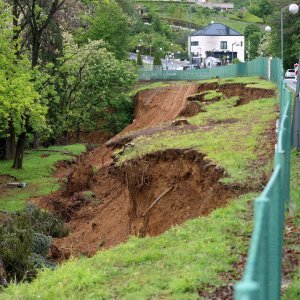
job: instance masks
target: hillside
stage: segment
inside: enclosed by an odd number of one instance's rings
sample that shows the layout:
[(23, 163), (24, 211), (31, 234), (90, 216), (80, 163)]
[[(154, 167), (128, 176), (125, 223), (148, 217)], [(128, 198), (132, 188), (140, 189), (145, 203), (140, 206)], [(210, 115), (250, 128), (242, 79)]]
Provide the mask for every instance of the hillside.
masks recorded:
[(193, 28), (197, 29), (202, 26), (205, 26), (212, 21), (222, 23), (242, 33), (243, 33), (248, 24), (262, 24), (264, 20), (252, 14), (248, 10), (238, 11), (240, 10), (226, 11), (222, 11), (215, 9), (211, 9), (205, 8), (200, 5), (186, 2), (166, 1), (151, 1), (135, 1), (144, 6), (147, 11), (156, 13), (162, 19), (167, 20), (171, 24), (177, 25), (189, 28)]
[[(51, 258), (60, 261), (83, 254), (94, 257), (69, 260), (55, 271), (42, 271), (32, 284), (12, 285), (4, 292), (5, 299), (12, 299), (20, 296), (24, 299), (64, 299), (101, 298), (146, 299), (150, 297), (163, 297), (167, 299), (195, 299), (200, 295), (208, 295), (241, 276), (243, 260), (248, 244), (251, 229), (252, 199), (266, 181), (271, 171), (271, 163), (275, 139), (274, 128), (278, 103), (274, 84), (256, 78), (240, 78), (188, 83), (158, 83), (139, 86), (135, 101), (135, 119), (132, 124), (102, 147), (97, 148), (80, 158), (75, 165), (61, 165), (56, 172), (62, 179), (67, 175), (67, 180), (62, 190), (45, 197), (35, 198), (33, 202), (63, 217), (70, 232), (68, 236), (55, 239)], [(172, 107), (170, 114), (166, 106)], [(122, 243), (115, 248), (102, 251)], [(177, 123), (171, 122), (178, 117)]]

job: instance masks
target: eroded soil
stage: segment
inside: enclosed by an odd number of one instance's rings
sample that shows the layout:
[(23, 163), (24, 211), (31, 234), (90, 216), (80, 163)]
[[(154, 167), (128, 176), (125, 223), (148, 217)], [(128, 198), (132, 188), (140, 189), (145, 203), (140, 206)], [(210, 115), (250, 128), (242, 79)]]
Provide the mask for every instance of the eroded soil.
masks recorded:
[[(56, 171), (59, 176), (67, 176), (67, 182), (63, 190), (46, 197), (38, 198), (33, 200), (36, 204), (62, 216), (70, 230), (69, 236), (59, 239), (55, 239), (52, 249), (52, 255), (54, 259), (59, 260), (65, 259), (72, 255), (93, 255), (98, 249), (111, 247), (127, 240), (129, 235), (136, 235), (141, 236), (150, 235), (154, 236), (162, 233), (174, 225), (181, 224), (189, 219), (208, 214), (216, 208), (224, 205), (243, 190), (227, 186), (220, 183), (220, 179), (226, 176), (226, 172), (205, 159), (205, 155), (192, 150), (171, 149), (161, 152), (154, 153), (128, 161), (120, 166), (116, 165), (112, 155), (115, 148), (123, 147), (134, 138), (141, 135), (150, 135), (161, 130), (180, 130), (180, 127), (172, 125), (172, 121), (181, 115), (190, 115), (195, 113), (195, 107), (189, 108), (191, 102), (187, 98), (191, 95), (213, 89), (221, 91), (225, 97), (240, 96), (240, 105), (245, 104), (249, 101), (273, 96), (275, 91), (247, 88), (243, 85), (232, 86), (228, 85), (220, 86), (218, 83), (194, 84), (178, 86), (172, 86), (139, 92), (135, 99), (135, 121), (104, 145), (89, 152), (77, 160), (76, 164), (68, 166), (63, 165), (63, 171)], [(190, 130), (209, 130), (186, 124), (183, 128), (191, 127)], [(227, 122), (237, 122), (233, 118)], [(197, 104), (197, 110), (202, 108)], [(218, 126), (217, 123), (210, 126)]]

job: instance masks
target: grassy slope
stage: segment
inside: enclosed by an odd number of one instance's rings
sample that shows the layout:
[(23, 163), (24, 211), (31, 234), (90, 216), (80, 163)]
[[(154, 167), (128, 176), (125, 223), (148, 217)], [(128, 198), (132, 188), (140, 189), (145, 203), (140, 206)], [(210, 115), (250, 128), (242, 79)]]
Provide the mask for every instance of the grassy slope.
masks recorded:
[[(241, 255), (246, 253), (248, 245), (252, 222), (252, 208), (251, 201), (256, 195), (249, 194), (234, 200), (227, 207), (215, 210), (210, 216), (188, 221), (184, 225), (176, 227), (157, 237), (140, 239), (133, 237), (126, 243), (115, 248), (97, 253), (94, 257), (75, 259), (64, 264), (55, 271), (48, 270), (41, 272), (36, 280), (32, 284), (11, 285), (2, 296), (6, 299), (132, 299), (198, 299), (198, 290), (209, 290), (224, 284), (224, 272), (231, 272), (234, 277), (236, 273), (234, 264), (240, 261)], [(235, 158), (244, 160), (243, 157), (254, 156), (255, 147), (240, 147), (241, 143), (248, 139), (247, 135), (233, 134), (241, 128), (232, 128), (231, 134), (226, 133), (222, 138), (216, 136), (228, 131), (228, 127), (221, 127), (219, 132), (215, 132), (211, 139), (217, 139), (219, 147), (210, 153), (223, 152), (218, 156), (224, 163), (233, 155), (239, 155)], [(255, 113), (262, 115), (267, 114), (275, 120), (274, 109), (275, 99), (256, 101), (254, 105), (235, 108), (235, 116), (241, 119), (247, 115)], [(266, 116), (258, 119), (255, 123), (261, 123), (261, 128), (252, 130), (251, 139), (264, 139), (262, 129), (266, 124)], [(253, 82), (255, 80), (239, 78), (231, 81)], [(199, 117), (194, 117), (194, 123), (206, 123)], [(242, 126), (253, 126), (249, 117)], [(200, 136), (196, 136), (193, 141), (201, 144)], [(231, 146), (223, 151), (219, 151), (226, 143)], [(233, 177), (238, 177), (237, 170), (232, 168)], [(169, 146), (173, 146), (174, 136), (169, 141)], [(188, 132), (185, 142), (191, 140)], [(232, 147), (237, 145), (236, 137), (240, 140), (238, 147)], [(221, 111), (215, 118), (222, 118)], [(233, 109), (228, 101), (229, 110)], [(181, 141), (176, 136), (176, 143)]]
[[(300, 153), (295, 151), (292, 154), (292, 158), (291, 162), (292, 166), (291, 187), (291, 200), (294, 207), (292, 212), (293, 214), (293, 219), (296, 226), (300, 229), (300, 171)], [(294, 275), (294, 278), (291, 285), (288, 288), (284, 294), (283, 297), (284, 300), (299, 299), (300, 297), (300, 266)], [(299, 245), (297, 249), (300, 253)]]
[[(201, 126), (204, 130), (196, 131), (193, 130), (179, 133), (172, 131), (163, 132), (149, 137), (142, 137), (136, 138), (133, 142), (135, 147), (127, 148), (119, 159), (120, 163), (137, 156), (141, 156), (148, 153), (169, 148), (193, 148), (203, 153), (207, 154), (207, 158), (211, 160), (228, 171), (229, 175), (224, 181), (228, 183), (238, 182), (243, 184), (248, 183), (258, 184), (262, 173), (270, 171), (271, 165), (262, 165), (253, 173), (249, 169), (263, 151), (260, 147), (262, 138), (266, 128), (270, 122), (276, 118), (275, 106), (277, 103), (277, 98), (269, 99), (261, 99), (239, 107), (235, 107), (237, 97), (213, 103), (205, 107), (207, 111), (188, 119), (190, 124)], [(234, 82), (255, 83), (247, 86), (263, 87), (266, 88), (276, 88), (272, 83), (254, 78), (239, 78), (234, 80), (230, 79), (229, 82)], [(238, 121), (215, 126), (210, 126), (211, 122), (221, 122), (230, 119)], [(221, 80), (220, 83), (225, 83), (229, 81)]]
[(242, 33), (243, 33), (246, 27), (250, 23), (263, 23), (262, 19), (247, 12), (243, 13), (243, 14), (240, 18), (236, 12), (230, 12), (216, 13), (212, 10), (209, 11), (212, 12), (208, 15), (201, 13), (202, 9), (202, 6), (193, 5), (196, 11), (191, 14), (188, 13), (190, 9), (190, 4), (186, 3), (170, 3), (162, 2), (162, 3), (147, 1), (137, 1), (140, 3), (145, 4), (143, 5), (152, 11), (154, 11), (160, 18), (165, 19), (180, 20), (186, 22), (190, 22), (196, 25), (205, 26), (211, 23), (211, 21), (222, 23)]
[[(11, 168), (12, 164), (12, 161), (0, 161), (0, 174), (8, 174), (16, 177), (18, 181), (26, 182), (29, 185), (23, 189), (14, 189), (8, 190), (4, 193), (1, 194), (0, 203), (0, 210), (6, 210), (13, 211), (22, 209), (26, 200), (31, 197), (46, 195), (58, 189), (59, 185), (56, 178), (51, 177), (55, 163), (60, 160), (72, 159), (74, 157), (62, 153), (46, 152), (31, 152), (25, 154), (24, 158), (23, 169), (21, 170), (15, 170)], [(51, 147), (48, 149), (59, 150), (65, 150), (77, 155), (85, 151), (85, 146), (78, 144), (60, 147)], [(47, 154), (47, 157), (41, 158), (41, 154)]]
[(132, 238), (127, 243), (106, 251), (100, 252), (90, 259), (82, 258), (67, 262), (55, 271), (47, 270), (39, 274), (38, 278), (32, 284), (12, 285), (2, 294), (2, 299), (108, 299), (198, 299), (197, 290), (209, 289), (208, 285), (220, 286), (225, 283), (221, 273), (231, 271), (235, 273), (233, 264), (241, 259), (241, 254), (245, 253), (248, 245), (247, 237), (251, 231), (252, 207), (246, 203), (255, 196), (250, 194), (234, 201), (230, 206), (214, 211), (211, 216), (188, 221), (185, 225), (172, 229), (158, 237), (141, 239)]

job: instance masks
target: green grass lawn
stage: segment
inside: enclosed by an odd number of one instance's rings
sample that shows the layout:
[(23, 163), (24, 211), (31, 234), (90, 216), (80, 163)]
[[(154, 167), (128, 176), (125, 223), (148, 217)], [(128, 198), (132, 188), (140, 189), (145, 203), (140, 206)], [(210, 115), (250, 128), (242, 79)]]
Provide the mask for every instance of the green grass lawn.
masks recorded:
[(132, 237), (128, 242), (113, 249), (98, 252), (94, 257), (75, 259), (65, 263), (54, 271), (46, 270), (40, 273), (37, 279), (32, 282), (19, 285), (12, 285), (3, 292), (2, 299), (50, 299), (126, 299), (199, 299), (197, 290), (210, 290), (214, 286), (224, 286), (224, 273), (231, 272), (234, 277), (237, 273), (234, 264), (240, 261), (242, 254), (246, 253), (249, 236), (252, 228), (252, 206), (251, 201), (255, 195), (249, 194), (233, 201), (228, 207), (215, 210), (210, 216), (191, 220), (181, 226), (176, 227), (157, 237), (138, 238)]
[[(55, 163), (61, 160), (69, 160), (75, 157), (56, 152), (41, 152), (29, 151), (24, 154), (23, 169), (19, 170), (15, 170), (11, 168), (12, 164), (12, 161), (0, 161), (0, 175), (6, 174), (16, 177), (18, 181), (26, 182), (28, 186), (22, 189), (10, 189), (1, 193), (0, 204), (0, 210), (16, 211), (21, 209), (24, 207), (25, 201), (31, 197), (46, 195), (59, 189), (59, 184), (56, 179), (51, 176), (52, 172), (53, 172)], [(77, 155), (85, 151), (85, 146), (80, 144), (58, 147), (51, 147), (48, 149), (59, 150), (65, 150)], [(41, 154), (47, 154), (47, 157), (41, 158)]]

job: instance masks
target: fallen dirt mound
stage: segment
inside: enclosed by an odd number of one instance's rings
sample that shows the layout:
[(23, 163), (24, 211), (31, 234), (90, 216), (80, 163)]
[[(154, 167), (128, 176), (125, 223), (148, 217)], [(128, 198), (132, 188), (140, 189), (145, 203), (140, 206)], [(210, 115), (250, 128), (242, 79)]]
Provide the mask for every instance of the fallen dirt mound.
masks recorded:
[[(143, 158), (130, 161), (120, 167), (112, 164), (102, 168), (95, 174), (90, 182), (89, 191), (78, 192), (71, 197), (63, 197), (63, 192), (47, 200), (47, 207), (50, 211), (58, 213), (65, 219), (70, 230), (69, 236), (54, 241), (55, 257), (65, 258), (71, 255), (92, 255), (100, 248), (111, 247), (127, 240), (129, 235), (143, 236), (148, 235), (154, 236), (162, 233), (176, 224), (180, 224), (189, 219), (208, 214), (217, 207), (224, 206), (237, 192), (220, 183), (219, 179), (224, 176), (224, 171), (207, 161), (203, 155), (193, 150), (182, 150), (173, 149), (147, 155)], [(72, 187), (76, 184), (72, 175)], [(78, 186), (81, 180), (78, 176)]]
[(185, 107), (187, 103), (187, 97), (192, 94), (196, 93), (198, 89), (198, 84), (190, 84), (188, 85), (177, 85), (165, 87), (142, 91), (137, 94), (135, 98), (135, 113), (134, 111), (135, 118), (132, 124), (126, 127), (121, 133), (122, 134), (132, 131), (135, 131), (146, 127), (150, 127), (167, 122), (173, 121), (181, 112)]

